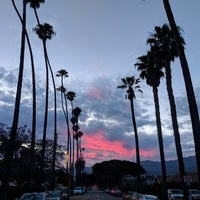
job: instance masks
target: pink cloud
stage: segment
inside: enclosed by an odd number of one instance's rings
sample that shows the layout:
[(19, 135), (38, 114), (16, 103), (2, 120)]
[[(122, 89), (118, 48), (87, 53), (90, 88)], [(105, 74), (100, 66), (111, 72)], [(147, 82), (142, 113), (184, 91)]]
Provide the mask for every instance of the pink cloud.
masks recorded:
[(99, 99), (103, 97), (103, 96), (100, 90), (97, 86), (93, 85), (93, 87), (88, 91), (88, 95)]
[[(134, 161), (136, 156), (135, 149), (130, 150), (124, 147), (122, 142), (118, 141), (110, 141), (105, 138), (104, 133), (101, 129), (99, 131), (89, 136), (86, 134), (84, 134), (84, 139), (83, 137), (82, 145), (85, 149), (85, 158), (86, 162), (90, 163), (95, 161), (96, 160), (101, 160), (101, 161), (114, 159)], [(152, 158), (156, 156), (157, 156), (157, 154), (156, 150), (152, 149), (148, 150), (140, 149), (140, 157), (143, 158)]]

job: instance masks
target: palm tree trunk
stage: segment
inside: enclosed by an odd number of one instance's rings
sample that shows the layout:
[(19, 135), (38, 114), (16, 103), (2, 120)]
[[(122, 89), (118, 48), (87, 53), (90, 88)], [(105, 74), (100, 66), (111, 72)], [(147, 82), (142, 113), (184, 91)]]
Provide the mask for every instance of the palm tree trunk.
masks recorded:
[[(30, 178), (29, 182), (31, 182), (32, 176), (32, 169), (34, 165), (34, 157), (35, 141), (36, 123), (36, 91), (35, 74), (35, 67), (34, 63), (32, 47), (31, 46), (29, 37), (27, 31), (25, 33), (29, 49), (31, 62), (32, 76), (32, 98), (33, 96), (32, 105), (32, 126), (31, 149), (31, 155), (30, 172)], [(15, 10), (23, 26), (23, 21), (18, 10), (14, 1), (15, 0), (12, 0), (12, 3)], [(31, 187), (31, 183), (28, 184), (30, 184), (29, 186)]]
[(171, 113), (173, 130), (174, 132), (175, 143), (177, 155), (179, 165), (179, 169), (181, 178), (181, 181), (184, 193), (185, 199), (186, 200), (188, 200), (188, 196), (187, 187), (184, 181), (185, 171), (184, 163), (183, 158), (182, 150), (181, 146), (180, 135), (178, 125), (176, 108), (175, 101), (173, 93), (172, 84), (171, 68), (170, 68), (169, 64), (167, 64), (165, 65), (166, 75), (166, 81), (168, 96), (170, 104)]
[(52, 177), (51, 184), (51, 190), (54, 190), (55, 184), (55, 166), (56, 156), (57, 140), (57, 110), (56, 105), (57, 107), (56, 91), (56, 86), (54, 77), (52, 68), (49, 60), (48, 55), (47, 56), (48, 65), (49, 67), (52, 79), (53, 84), (54, 96), (54, 144), (53, 151), (52, 168), (52, 175), (51, 179)]
[(196, 160), (197, 165), (198, 177), (199, 183), (200, 181), (200, 147), (199, 143), (200, 139), (200, 124), (199, 117), (196, 100), (195, 97), (189, 69), (186, 57), (185, 56), (184, 49), (181, 42), (180, 37), (174, 18), (169, 2), (169, 0), (163, 0), (163, 2), (167, 17), (170, 24), (171, 29), (173, 32), (176, 43), (180, 61), (184, 78), (187, 96), (189, 105), (191, 120), (193, 132), (194, 142), (195, 146)]
[[(74, 184), (74, 178), (75, 166), (75, 162), (74, 164), (75, 160), (75, 139), (74, 138), (75, 132), (76, 131), (72, 130), (73, 131), (72, 136), (72, 188)], [(73, 103), (71, 100), (71, 106), (72, 112), (74, 108), (73, 107)], [(73, 113), (72, 116), (73, 118)]]
[[(135, 117), (134, 108), (133, 100), (131, 98), (130, 102), (131, 110), (132, 118), (133, 128), (134, 126), (135, 137), (136, 153), (136, 162), (138, 166), (139, 169), (140, 163), (140, 158), (139, 147), (139, 143), (137, 129)], [(140, 188), (140, 172), (137, 172), (137, 192), (139, 192)]]
[[(69, 123), (69, 118), (68, 105), (66, 95), (64, 95), (66, 110), (66, 115), (67, 131), (67, 137), (68, 135), (67, 142), (67, 153), (70, 159), (68, 160), (71, 160), (71, 137)], [(68, 187), (70, 187), (70, 177), (71, 173), (70, 168), (71, 163), (69, 162), (67, 166), (68, 178)]]
[(11, 131), (10, 138), (10, 143), (7, 154), (5, 159), (6, 167), (6, 172), (4, 177), (3, 178), (1, 186), (2, 190), (2, 194), (1, 198), (6, 200), (8, 196), (8, 190), (10, 178), (11, 162), (12, 164), (14, 149), (17, 131), (19, 117), (20, 105), (21, 98), (22, 84), (23, 78), (24, 62), (25, 46), (25, 42), (26, 22), (26, 2), (27, 1), (23, 0), (23, 22), (22, 26), (21, 43), (20, 59), (19, 70), (17, 87), (15, 103), (14, 113)]
[(158, 135), (158, 139), (160, 152), (161, 165), (162, 171), (163, 187), (163, 192), (162, 190), (163, 198), (161, 199), (166, 200), (167, 200), (167, 183), (166, 168), (165, 159), (164, 150), (162, 134), (161, 124), (160, 113), (159, 105), (158, 92), (158, 88), (153, 86), (153, 91), (155, 107), (156, 121)]
[[(48, 119), (48, 107), (49, 99), (48, 101), (49, 89), (49, 78), (48, 65), (47, 54), (46, 45), (45, 41), (43, 41), (44, 53), (46, 69), (46, 90), (45, 107), (45, 112), (44, 117), (43, 132), (42, 147), (41, 164), (41, 178), (43, 177), (44, 173), (45, 156), (46, 142), (47, 123)], [(41, 182), (40, 183), (41, 185)]]

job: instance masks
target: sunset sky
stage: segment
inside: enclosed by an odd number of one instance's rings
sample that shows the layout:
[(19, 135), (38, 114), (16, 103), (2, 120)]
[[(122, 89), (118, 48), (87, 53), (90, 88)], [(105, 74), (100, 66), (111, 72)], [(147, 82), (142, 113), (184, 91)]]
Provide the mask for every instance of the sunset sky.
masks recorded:
[[(137, 57), (146, 54), (147, 49), (146, 40), (155, 27), (168, 23), (162, 2), (162, 0), (47, 0), (38, 10), (41, 23), (47, 22), (52, 25), (56, 34), (51, 41), (46, 41), (50, 60), (54, 73), (61, 69), (67, 70), (70, 76), (64, 80), (67, 91), (73, 91), (77, 94), (73, 105), (80, 107), (82, 111), (79, 125), (84, 134), (82, 138), (82, 145), (85, 149), (84, 155), (87, 167), (104, 160), (117, 159), (135, 161), (135, 142), (130, 110), (130, 102), (125, 99), (125, 90), (116, 89), (121, 83), (121, 78), (134, 75), (138, 78), (139, 74), (134, 67)], [(0, 47), (0, 122), (11, 126), (12, 122), (18, 72), (21, 35), (21, 25), (10, 0), (1, 0), (0, 7), (0, 24), (1, 28)], [(200, 106), (200, 81), (199, 76), (200, 40), (199, 33), (200, 29), (199, 20), (200, 0), (170, 0), (171, 5), (177, 25), (183, 29), (183, 36), (186, 42), (185, 52), (189, 65), (198, 107)], [(160, 160), (152, 89), (142, 81), (140, 86), (144, 94), (137, 93), (134, 103), (139, 139), (141, 160)], [(194, 149), (192, 132), (185, 89), (179, 60), (177, 59), (172, 65), (173, 86), (176, 102), (183, 155), (188, 156), (194, 155)], [(36, 68), (37, 86), (37, 139), (42, 136), (45, 95), (45, 67), (42, 44), (32, 29), (37, 25), (33, 10), (27, 5), (27, 30), (29, 34), (34, 54)], [(167, 94), (165, 84), (165, 78), (164, 77), (159, 88), (160, 109), (166, 160), (176, 159), (176, 155)], [(31, 70), (29, 54), (27, 47), (26, 52), (22, 97), (19, 126), (26, 124), (31, 128)], [(60, 95), (58, 93), (58, 140), (60, 144), (66, 145), (66, 126), (60, 103)], [(51, 90), (50, 98), (48, 128), (48, 137), (52, 139), (53, 129), (53, 94)], [(22, 0), (16, 0), (20, 13), (22, 9)], [(56, 77), (56, 86), (60, 87), (60, 79)]]

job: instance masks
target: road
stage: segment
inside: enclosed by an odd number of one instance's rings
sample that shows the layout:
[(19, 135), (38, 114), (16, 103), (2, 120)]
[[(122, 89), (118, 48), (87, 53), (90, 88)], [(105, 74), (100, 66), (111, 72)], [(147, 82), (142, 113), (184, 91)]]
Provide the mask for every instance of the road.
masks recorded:
[(72, 195), (70, 198), (70, 200), (122, 200), (122, 197), (116, 197), (104, 192), (105, 191), (102, 191), (98, 189), (94, 189), (90, 190), (87, 192), (81, 195)]

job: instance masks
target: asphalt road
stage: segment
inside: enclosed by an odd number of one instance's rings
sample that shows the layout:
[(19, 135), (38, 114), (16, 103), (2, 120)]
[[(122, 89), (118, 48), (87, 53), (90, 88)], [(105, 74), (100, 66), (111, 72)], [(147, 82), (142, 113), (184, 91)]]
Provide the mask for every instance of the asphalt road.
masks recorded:
[(90, 190), (87, 192), (81, 195), (72, 195), (70, 198), (70, 200), (122, 200), (122, 197), (116, 197), (104, 192), (105, 191), (102, 191), (98, 189), (94, 189)]

